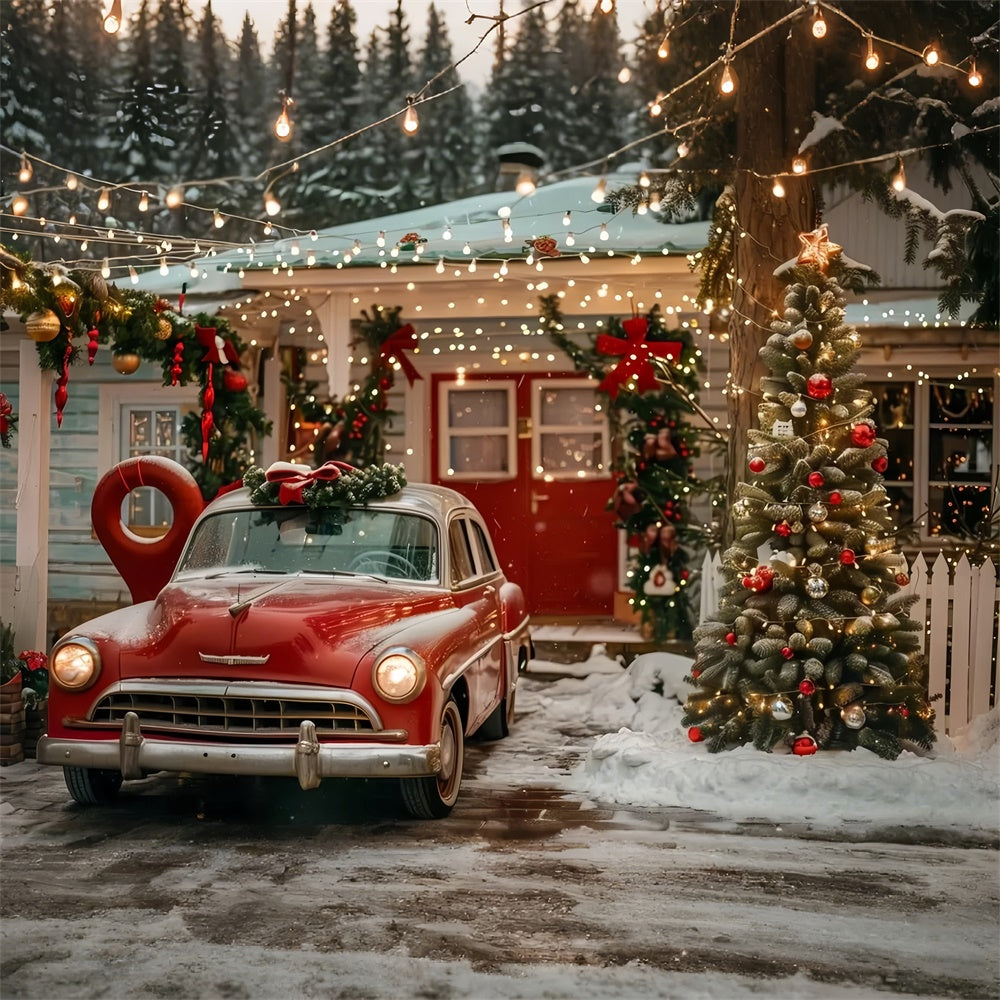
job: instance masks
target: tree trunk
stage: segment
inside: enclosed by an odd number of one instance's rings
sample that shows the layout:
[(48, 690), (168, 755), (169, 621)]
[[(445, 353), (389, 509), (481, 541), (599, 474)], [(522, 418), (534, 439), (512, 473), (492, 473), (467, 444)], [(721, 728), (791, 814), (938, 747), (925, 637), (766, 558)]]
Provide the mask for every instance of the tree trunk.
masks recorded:
[[(802, 139), (812, 127), (811, 111), (815, 108), (813, 47), (817, 42), (811, 35), (806, 17), (768, 33), (734, 58), (738, 84), (735, 207), (739, 237), (735, 248), (733, 305), (729, 323), (731, 380), (728, 399), (730, 429), (727, 495), (733, 498), (736, 485), (746, 476), (747, 430), (755, 426), (761, 370), (757, 351), (766, 341), (773, 312), (781, 313), (784, 286), (772, 273), (780, 264), (797, 255), (800, 245), (797, 234), (812, 230), (816, 222), (815, 188), (808, 176), (782, 176), (785, 198), (774, 196), (772, 174), (789, 171)], [(734, 42), (756, 35), (788, 12), (787, 4), (769, 1), (741, 4)], [(733, 534), (727, 510), (722, 520), (726, 540)]]

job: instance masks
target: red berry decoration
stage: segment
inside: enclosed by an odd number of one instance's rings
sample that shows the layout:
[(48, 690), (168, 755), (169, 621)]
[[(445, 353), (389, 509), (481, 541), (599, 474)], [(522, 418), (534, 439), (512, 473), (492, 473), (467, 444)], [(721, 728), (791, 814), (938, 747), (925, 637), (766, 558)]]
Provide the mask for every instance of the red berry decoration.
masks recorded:
[(688, 737), (690, 741), (695, 743), (703, 741), (704, 737), (700, 728), (696, 726), (690, 728), (688, 731)]
[(888, 468), (888, 459), (884, 456), (880, 456), (871, 463), (871, 467), (880, 474), (885, 473)]
[(866, 448), (873, 444), (876, 438), (876, 433), (875, 429), (871, 424), (865, 423), (854, 424), (851, 430), (851, 440), (854, 445), (858, 447)]
[(840, 555), (840, 561), (842, 565), (849, 566), (855, 564), (856, 558), (854, 551), (851, 549), (844, 549)]
[(838, 491), (834, 491), (829, 494), (828, 503), (833, 506), (839, 506), (842, 502), (842, 496)]
[(753, 582), (753, 577), (749, 575), (742, 577), (742, 586), (747, 589), (751, 589)]
[(693, 679), (697, 679), (700, 676), (701, 670), (696, 668), (691, 670), (691, 675)]
[(766, 464), (762, 458), (758, 457), (754, 457), (749, 461), (748, 466), (751, 472), (758, 474), (764, 471)]
[(904, 718), (908, 718), (910, 713), (908, 707), (904, 705), (900, 710), (900, 715)]
[(829, 377), (820, 373), (815, 373), (807, 379), (807, 392), (810, 397), (817, 399), (826, 399), (833, 391), (832, 383)]
[(896, 583), (900, 586), (906, 586), (909, 582), (909, 578), (907, 574), (903, 573), (898, 573), (895, 578)]
[(808, 485), (813, 488), (817, 489), (823, 486), (825, 481), (823, 475), (819, 472), (811, 472), (807, 478)]
[(737, 637), (735, 633), (729, 632), (726, 636), (726, 642), (731, 645), (735, 645), (737, 641)]
[(815, 754), (817, 750), (817, 744), (814, 738), (807, 734), (795, 738), (792, 749), (795, 755), (803, 756)]
[(810, 696), (816, 691), (816, 685), (811, 679), (803, 679), (800, 683), (798, 688), (801, 694), (806, 696)]
[(782, 522), (774, 525), (773, 529), (775, 533), (782, 537), (788, 537), (791, 533), (791, 527), (786, 520)]
[(766, 592), (772, 588), (774, 576), (774, 572), (769, 566), (758, 566), (747, 576), (743, 578), (742, 585), (755, 593)]
[(790, 647), (787, 646), (782, 648), (781, 653), (784, 659), (791, 659), (794, 655), (794, 650)]

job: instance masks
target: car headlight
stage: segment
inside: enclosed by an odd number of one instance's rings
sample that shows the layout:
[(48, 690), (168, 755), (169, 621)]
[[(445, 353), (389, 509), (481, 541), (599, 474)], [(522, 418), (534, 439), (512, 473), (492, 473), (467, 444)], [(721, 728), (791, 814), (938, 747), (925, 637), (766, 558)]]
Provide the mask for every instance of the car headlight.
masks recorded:
[(386, 652), (376, 661), (373, 670), (373, 684), (379, 695), (388, 701), (400, 703), (412, 700), (420, 694), (426, 681), (426, 671), (423, 659), (410, 649), (397, 648)]
[(62, 688), (73, 691), (83, 690), (92, 684), (100, 672), (101, 659), (96, 645), (86, 638), (76, 637), (59, 645), (53, 652), (50, 663), (50, 674)]

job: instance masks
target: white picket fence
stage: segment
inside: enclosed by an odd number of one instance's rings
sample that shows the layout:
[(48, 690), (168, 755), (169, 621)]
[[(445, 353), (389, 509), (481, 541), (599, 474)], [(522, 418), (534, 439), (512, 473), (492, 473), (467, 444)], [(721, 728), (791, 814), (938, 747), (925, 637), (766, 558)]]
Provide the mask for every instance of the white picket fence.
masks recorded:
[[(928, 691), (934, 702), (936, 715), (935, 728), (939, 734), (957, 732), (976, 717), (987, 712), (996, 704), (1000, 607), (1000, 588), (995, 564), (989, 559), (974, 567), (964, 554), (950, 571), (945, 555), (939, 552), (930, 570), (921, 552), (909, 568), (910, 579), (905, 590), (919, 596), (908, 612), (911, 618), (925, 623), (925, 652), (929, 668)], [(715, 615), (721, 578), (721, 559), (719, 553), (706, 552), (701, 574), (700, 621)]]

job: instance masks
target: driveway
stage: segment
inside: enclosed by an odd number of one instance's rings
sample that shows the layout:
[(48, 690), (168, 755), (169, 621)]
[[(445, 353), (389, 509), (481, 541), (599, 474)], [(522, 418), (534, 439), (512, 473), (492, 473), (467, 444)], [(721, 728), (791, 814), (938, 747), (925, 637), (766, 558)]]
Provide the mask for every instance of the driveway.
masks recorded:
[(28, 762), (0, 771), (0, 812), (3, 824), (0, 968), (2, 997), (339, 997), (362, 998), (611, 997), (998, 997), (997, 852), (979, 844), (856, 842), (815, 838), (805, 830), (735, 823), (685, 809), (632, 810), (583, 801), (567, 789), (567, 778), (594, 736), (584, 721), (553, 726), (545, 715), (545, 679), (528, 676), (521, 683), (518, 720), (509, 740), (469, 746), (463, 795), (450, 819), (427, 823), (404, 818), (388, 785), (326, 782), (317, 792), (303, 793), (293, 784), (154, 777), (126, 788), (113, 808), (85, 809), (70, 803), (59, 770)]

